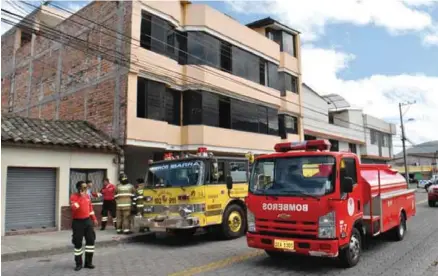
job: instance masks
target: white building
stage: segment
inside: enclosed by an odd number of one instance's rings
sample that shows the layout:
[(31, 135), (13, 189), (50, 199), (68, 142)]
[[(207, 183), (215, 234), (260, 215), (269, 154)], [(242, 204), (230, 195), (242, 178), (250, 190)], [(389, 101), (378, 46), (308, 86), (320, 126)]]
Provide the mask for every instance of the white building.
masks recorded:
[[(93, 181), (95, 191), (100, 189), (105, 176), (116, 184), (119, 167), (118, 163), (118, 147), (103, 133), (84, 121), (54, 121), (16, 117), (9, 115), (3, 115), (1, 119), (2, 130), (1, 137), (1, 236), (13, 234), (24, 234), (45, 231), (67, 230), (71, 228), (71, 215), (69, 199), (70, 195), (76, 191), (75, 183), (80, 180), (89, 180)], [(101, 205), (101, 199), (93, 200), (95, 214), (100, 217)]]
[(341, 96), (333, 94), (322, 96), (304, 83), (302, 87), (303, 103), (303, 119), (305, 140), (320, 139), (328, 139), (332, 145), (331, 151), (348, 151), (355, 152), (361, 159), (362, 163), (385, 163), (392, 158), (392, 137), (395, 133), (395, 126), (384, 121), (362, 113), (362, 110), (351, 108), (350, 104)]

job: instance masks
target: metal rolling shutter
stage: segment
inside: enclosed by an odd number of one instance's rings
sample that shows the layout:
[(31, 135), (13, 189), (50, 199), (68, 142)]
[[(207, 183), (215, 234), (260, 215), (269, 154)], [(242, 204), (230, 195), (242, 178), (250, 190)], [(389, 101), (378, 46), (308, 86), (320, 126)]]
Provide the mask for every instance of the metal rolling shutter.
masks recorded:
[(9, 167), (7, 173), (6, 201), (5, 228), (6, 231), (17, 230), (55, 227), (56, 197), (56, 170), (51, 168), (29, 168)]

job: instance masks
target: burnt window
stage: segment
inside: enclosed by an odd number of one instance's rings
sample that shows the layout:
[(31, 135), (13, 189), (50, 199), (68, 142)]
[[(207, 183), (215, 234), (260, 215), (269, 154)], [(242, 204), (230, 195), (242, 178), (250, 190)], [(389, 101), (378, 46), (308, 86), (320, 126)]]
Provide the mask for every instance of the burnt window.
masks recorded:
[(169, 122), (169, 124), (180, 125), (180, 102), (181, 92), (167, 88), (165, 84), (139, 77), (137, 83), (137, 117)]
[(140, 32), (140, 46), (147, 49), (152, 51), (169, 57), (173, 59), (178, 60), (178, 53), (177, 34), (175, 30), (175, 27), (166, 21), (156, 16), (150, 14), (142, 10), (142, 16)]

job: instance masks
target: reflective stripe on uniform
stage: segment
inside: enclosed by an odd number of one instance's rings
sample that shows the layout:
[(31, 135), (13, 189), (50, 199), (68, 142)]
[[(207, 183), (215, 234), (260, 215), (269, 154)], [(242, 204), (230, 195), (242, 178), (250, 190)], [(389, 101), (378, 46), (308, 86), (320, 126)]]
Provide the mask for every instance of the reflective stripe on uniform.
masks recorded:
[(137, 207), (144, 207), (144, 205), (143, 204), (139, 205), (141, 204), (137, 205)]
[(77, 208), (79, 208), (80, 207), (78, 203), (76, 201), (73, 205)]
[(86, 245), (85, 248), (85, 252), (92, 253), (94, 253), (95, 246), (93, 244), (92, 246)]
[(137, 199), (143, 199), (145, 197), (142, 196), (138, 196)]
[(74, 255), (77, 256), (84, 254), (83, 253), (83, 248), (77, 249), (75, 247), (74, 251)]
[(132, 205), (136, 205), (135, 201), (134, 203), (133, 201)]
[(92, 211), (90, 212), (90, 216), (93, 215), (95, 215), (95, 213), (96, 212)]
[(102, 217), (102, 222), (106, 222), (108, 219), (108, 217)]
[(124, 229), (123, 232), (126, 233), (131, 231), (128, 229)]
[(131, 204), (117, 204), (117, 207), (127, 207), (131, 206)]
[(116, 223), (117, 219), (115, 218), (113, 218), (113, 222)]
[(129, 193), (128, 193), (122, 193), (114, 195), (117, 197), (122, 196), (131, 196), (129, 197), (134, 196), (136, 195)]
[(140, 194), (144, 193), (143, 192), (143, 189), (139, 190), (136, 191)]
[(121, 229), (117, 229), (117, 233), (119, 233), (123, 231)]

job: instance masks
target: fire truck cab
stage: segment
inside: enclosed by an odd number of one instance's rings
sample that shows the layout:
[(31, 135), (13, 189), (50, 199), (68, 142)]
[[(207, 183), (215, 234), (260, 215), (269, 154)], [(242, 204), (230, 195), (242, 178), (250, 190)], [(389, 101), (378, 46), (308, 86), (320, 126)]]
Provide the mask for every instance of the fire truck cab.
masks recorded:
[(436, 181), (434, 185), (433, 183), (427, 190), (428, 194), (428, 205), (431, 207), (435, 207), (438, 202), (438, 181)]
[[(152, 232), (166, 232), (185, 237), (191, 236), (200, 228), (219, 234), (222, 238), (231, 239), (243, 236), (246, 231), (246, 210), (244, 199), (247, 195), (248, 187), (248, 158), (240, 157), (227, 157), (215, 156), (207, 151), (207, 148), (199, 148), (197, 154), (187, 154), (175, 155), (167, 153), (164, 160), (151, 163), (146, 176), (147, 182), (144, 191), (144, 207), (142, 216), (134, 219), (135, 227), (147, 228)], [(234, 186), (233, 190), (227, 190), (226, 180), (232, 176)]]
[[(284, 253), (292, 252), (305, 255), (338, 258), (346, 268), (354, 266), (359, 262), (364, 243), (370, 238), (389, 231), (396, 240), (403, 240), (407, 227), (406, 221), (416, 213), (415, 190), (407, 189), (407, 183), (403, 176), (386, 165), (372, 164), (361, 164), (357, 156), (349, 152), (329, 152), (331, 144), (326, 140), (313, 140), (296, 143), (282, 143), (275, 145), (275, 153), (258, 157), (253, 165), (250, 176), (248, 196), (246, 200), (247, 210), (247, 243), (249, 247), (264, 249), (271, 258), (281, 258)], [(228, 188), (233, 188), (232, 180), (228, 182)]]

